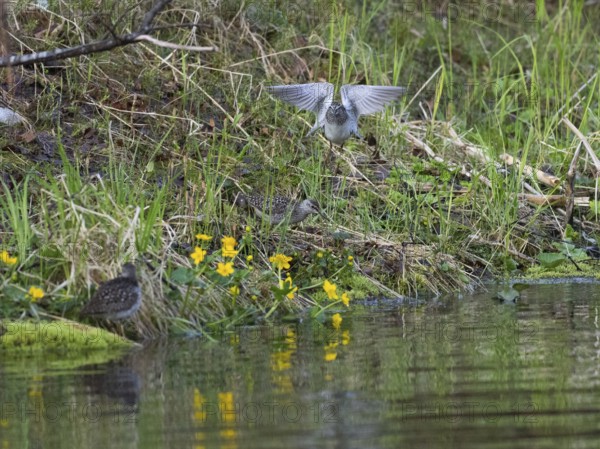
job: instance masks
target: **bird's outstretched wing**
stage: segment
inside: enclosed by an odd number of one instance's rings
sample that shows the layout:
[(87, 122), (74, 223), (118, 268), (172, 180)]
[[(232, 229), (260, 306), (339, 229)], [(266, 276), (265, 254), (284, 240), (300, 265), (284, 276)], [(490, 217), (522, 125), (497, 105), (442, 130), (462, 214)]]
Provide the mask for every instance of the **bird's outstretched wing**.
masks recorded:
[(361, 115), (367, 115), (382, 111), (386, 105), (399, 98), (406, 92), (406, 88), (402, 87), (386, 86), (354, 85), (343, 85), (341, 89), (342, 104), (347, 110), (351, 112), (357, 117)]
[(317, 116), (317, 120), (315, 124), (308, 134), (309, 135), (325, 124), (325, 115), (333, 100), (334, 86), (330, 83), (309, 83), (306, 84), (267, 86), (266, 90), (274, 96), (303, 110), (308, 110), (314, 112)]

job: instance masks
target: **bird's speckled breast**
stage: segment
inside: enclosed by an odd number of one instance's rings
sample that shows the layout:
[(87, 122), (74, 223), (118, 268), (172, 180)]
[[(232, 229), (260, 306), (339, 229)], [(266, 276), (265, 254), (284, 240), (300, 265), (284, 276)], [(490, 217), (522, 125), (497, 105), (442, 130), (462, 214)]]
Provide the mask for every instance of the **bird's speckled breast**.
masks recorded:
[(324, 133), (326, 138), (330, 141), (338, 145), (342, 144), (351, 136), (356, 125), (356, 121), (340, 103), (333, 102), (327, 112), (324, 127)]

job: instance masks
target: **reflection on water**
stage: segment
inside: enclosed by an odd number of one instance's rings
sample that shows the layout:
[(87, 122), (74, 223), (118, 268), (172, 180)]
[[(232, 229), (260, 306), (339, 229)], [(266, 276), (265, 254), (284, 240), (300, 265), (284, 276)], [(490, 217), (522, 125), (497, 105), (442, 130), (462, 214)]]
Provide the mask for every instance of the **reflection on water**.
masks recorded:
[(339, 311), (344, 320), (336, 330), (329, 319), (324, 324), (309, 321), (272, 328), (243, 328), (222, 337), (217, 343), (196, 339), (159, 341), (131, 353), (117, 363), (57, 372), (37, 368), (37, 362), (24, 363), (18, 371), (6, 361), (0, 363), (0, 448), (41, 447), (80, 447), (307, 448), (324, 447), (363, 448), (433, 447), (465, 448), (596, 447), (600, 431), (600, 337), (599, 322), (600, 286), (592, 284), (535, 285), (522, 292), (517, 304), (503, 304), (492, 299), (493, 291), (461, 299), (453, 298), (407, 305), (392, 300), (354, 305), (352, 311)]

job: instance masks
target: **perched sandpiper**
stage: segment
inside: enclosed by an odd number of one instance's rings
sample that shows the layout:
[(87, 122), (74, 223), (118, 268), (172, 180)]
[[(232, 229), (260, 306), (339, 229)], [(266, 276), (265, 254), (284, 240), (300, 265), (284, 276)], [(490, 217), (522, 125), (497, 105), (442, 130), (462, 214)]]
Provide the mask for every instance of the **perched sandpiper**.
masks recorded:
[(80, 315), (95, 318), (111, 320), (119, 320), (128, 318), (134, 314), (139, 308), (141, 304), (141, 290), (136, 277), (136, 271), (135, 266), (131, 263), (125, 263), (122, 268), (122, 275), (101, 284), (88, 303), (80, 310)]
[(359, 85), (342, 85), (341, 90), (341, 103), (333, 101), (334, 93), (334, 86), (330, 83), (310, 83), (306, 84), (269, 86), (265, 87), (272, 95), (301, 109), (314, 112), (317, 117), (316, 123), (307, 134), (307, 137), (322, 128), (326, 137), (330, 143), (330, 151), (333, 143), (343, 147), (344, 142), (353, 135), (363, 139), (358, 130), (358, 118), (362, 115), (373, 114), (384, 110), (386, 105), (397, 99), (407, 91), (404, 87)]
[(322, 214), (318, 203), (312, 199), (306, 199), (300, 202), (293, 201), (285, 197), (278, 196), (268, 197), (261, 195), (246, 195), (239, 193), (235, 199), (234, 204), (241, 207), (251, 207), (259, 217), (265, 216), (269, 221), (271, 225), (275, 225), (284, 221), (289, 217), (288, 223), (293, 224), (301, 222), (311, 214)]

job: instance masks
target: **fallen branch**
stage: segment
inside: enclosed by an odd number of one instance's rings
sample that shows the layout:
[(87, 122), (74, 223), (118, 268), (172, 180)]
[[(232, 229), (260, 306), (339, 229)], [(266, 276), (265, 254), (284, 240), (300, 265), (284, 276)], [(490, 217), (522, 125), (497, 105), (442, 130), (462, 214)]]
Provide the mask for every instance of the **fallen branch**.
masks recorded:
[(446, 139), (463, 150), (463, 151), (467, 156), (476, 158), (485, 164), (493, 162), (491, 158), (483, 151), (483, 149), (471, 144), (465, 142), (451, 126), (448, 126), (447, 129), (449, 136), (450, 134), (451, 139)]
[(550, 195), (528, 194), (519, 194), (518, 197), (521, 200), (525, 200), (531, 204), (539, 206), (556, 206), (563, 207), (566, 203), (566, 199), (565, 195)]
[(445, 162), (444, 159), (436, 155), (434, 151), (423, 141), (419, 139), (409, 132), (405, 132), (404, 137), (412, 144), (417, 148), (423, 151), (432, 159), (438, 162)]
[[(560, 179), (557, 177), (538, 169), (536, 169), (526, 164), (523, 167), (523, 172), (526, 176), (531, 177), (535, 176), (537, 180), (546, 185), (552, 187), (557, 187), (560, 183)], [(498, 157), (508, 165), (514, 165), (518, 167), (520, 166), (520, 162), (516, 160), (512, 156), (506, 153), (504, 153)]]
[[(518, 194), (518, 199), (527, 201), (531, 204), (538, 206), (543, 206), (564, 207), (568, 202), (568, 195), (551, 195), (529, 194)], [(582, 207), (589, 207), (590, 202), (588, 197), (572, 197), (573, 206)]]
[[(151, 26), (157, 14), (167, 6), (172, 0), (158, 0), (154, 6), (147, 12), (143, 19), (141, 27), (135, 32), (120, 36), (115, 34), (110, 38), (88, 44), (21, 55), (15, 55), (8, 57), (0, 57), (0, 67), (16, 66), (70, 58), (78, 56), (107, 51), (119, 47), (143, 41), (148, 41), (158, 45), (165, 46), (163, 42), (150, 37), (148, 34), (152, 33), (155, 29)], [(177, 47), (173, 46), (169, 48), (176, 48), (194, 51), (215, 51), (217, 47), (191, 47), (183, 46)]]

